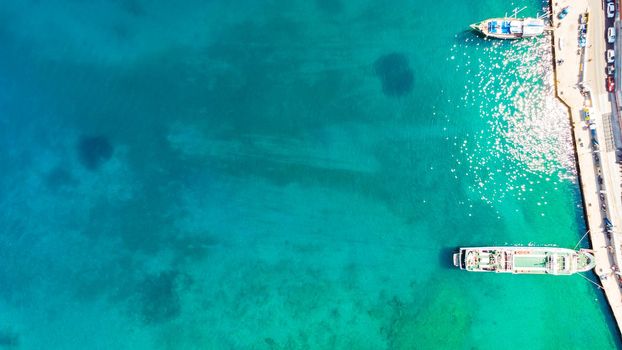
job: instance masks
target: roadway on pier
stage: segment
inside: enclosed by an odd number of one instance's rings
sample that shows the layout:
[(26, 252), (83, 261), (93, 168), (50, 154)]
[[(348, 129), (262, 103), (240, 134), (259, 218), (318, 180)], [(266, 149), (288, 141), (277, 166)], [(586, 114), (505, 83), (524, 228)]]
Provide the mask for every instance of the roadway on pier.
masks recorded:
[[(622, 213), (620, 168), (616, 161), (615, 147), (607, 146), (606, 137), (612, 138), (610, 120), (612, 94), (607, 93), (605, 86), (606, 72), (605, 53), (608, 45), (606, 41), (606, 20), (602, 2), (598, 0), (563, 0), (552, 3), (554, 32), (553, 37), (555, 57), (557, 96), (568, 106), (573, 130), (585, 212), (592, 245), (596, 259), (595, 271), (599, 277), (619, 328), (622, 329), (622, 291), (619, 279), (619, 268), (622, 264), (622, 253), (620, 245), (622, 241)], [(583, 52), (578, 46), (579, 14), (589, 12), (587, 35), (587, 46)], [(600, 146), (596, 148), (592, 146), (592, 136), (588, 125), (583, 118), (582, 109), (587, 106), (591, 107), (591, 120), (595, 122), (596, 133)], [(569, 5), (569, 14), (561, 21), (557, 16), (561, 9)], [(609, 237), (604, 220), (605, 216), (613, 223), (613, 229)], [(600, 200), (603, 193), (604, 202)]]

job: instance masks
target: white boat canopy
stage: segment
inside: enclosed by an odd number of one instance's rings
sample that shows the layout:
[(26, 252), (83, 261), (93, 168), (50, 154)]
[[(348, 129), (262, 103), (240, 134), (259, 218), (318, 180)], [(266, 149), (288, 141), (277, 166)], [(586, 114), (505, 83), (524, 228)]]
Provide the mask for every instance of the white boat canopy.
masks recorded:
[(538, 35), (544, 32), (545, 27), (543, 19), (527, 18), (523, 20), (523, 35), (527, 36)]
[(515, 34), (523, 33), (522, 32), (522, 25), (521, 21), (515, 20), (514, 20), (510, 22), (510, 33)]

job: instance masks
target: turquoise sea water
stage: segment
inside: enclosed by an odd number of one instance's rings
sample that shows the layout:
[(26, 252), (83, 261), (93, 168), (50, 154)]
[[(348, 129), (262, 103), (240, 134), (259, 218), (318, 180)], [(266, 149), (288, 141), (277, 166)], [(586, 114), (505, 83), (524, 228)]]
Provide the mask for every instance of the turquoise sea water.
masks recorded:
[(463, 1), (396, 1), (389, 4), (367, 1), (186, 1), (182, 3), (137, 0), (91, 1), (9, 1), (0, 8), (0, 170), (0, 349), (486, 349), (607, 349), (621, 346), (601, 292), (580, 277), (516, 276), (465, 273), (451, 268), (451, 250), (467, 245), (546, 244), (573, 247), (585, 231), (567, 120), (552, 94), (549, 39), (512, 42), (485, 41), (466, 30), (469, 23), (527, 5), (526, 14), (533, 15), (545, 4), (535, 1), (512, 4), (501, 0)]

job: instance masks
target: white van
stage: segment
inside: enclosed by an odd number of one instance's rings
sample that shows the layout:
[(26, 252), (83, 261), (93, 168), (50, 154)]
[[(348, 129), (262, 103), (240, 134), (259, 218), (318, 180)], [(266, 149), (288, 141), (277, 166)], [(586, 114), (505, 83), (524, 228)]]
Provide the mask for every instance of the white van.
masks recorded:
[(608, 63), (614, 63), (615, 55), (615, 51), (612, 49), (608, 49), (606, 52), (606, 59)]

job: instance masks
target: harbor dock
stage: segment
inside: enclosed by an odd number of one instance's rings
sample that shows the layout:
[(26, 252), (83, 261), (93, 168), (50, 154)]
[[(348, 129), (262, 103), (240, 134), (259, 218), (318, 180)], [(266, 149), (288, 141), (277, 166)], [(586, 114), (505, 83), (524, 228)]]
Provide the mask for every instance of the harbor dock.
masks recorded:
[[(619, 329), (622, 329), (622, 274), (619, 270), (622, 266), (622, 186), (621, 169), (617, 154), (620, 148), (619, 131), (620, 126), (617, 115), (614, 93), (608, 91), (606, 51), (613, 45), (607, 42), (607, 28), (613, 25), (613, 19), (606, 16), (603, 2), (599, 0), (553, 0), (551, 4), (552, 18), (556, 95), (568, 108), (576, 152), (576, 158), (587, 226), (596, 263), (595, 271), (610, 306)], [(579, 35), (582, 24), (587, 27), (586, 40), (583, 45), (579, 45)], [(564, 7), (568, 7), (568, 14), (561, 20), (558, 15)]]

